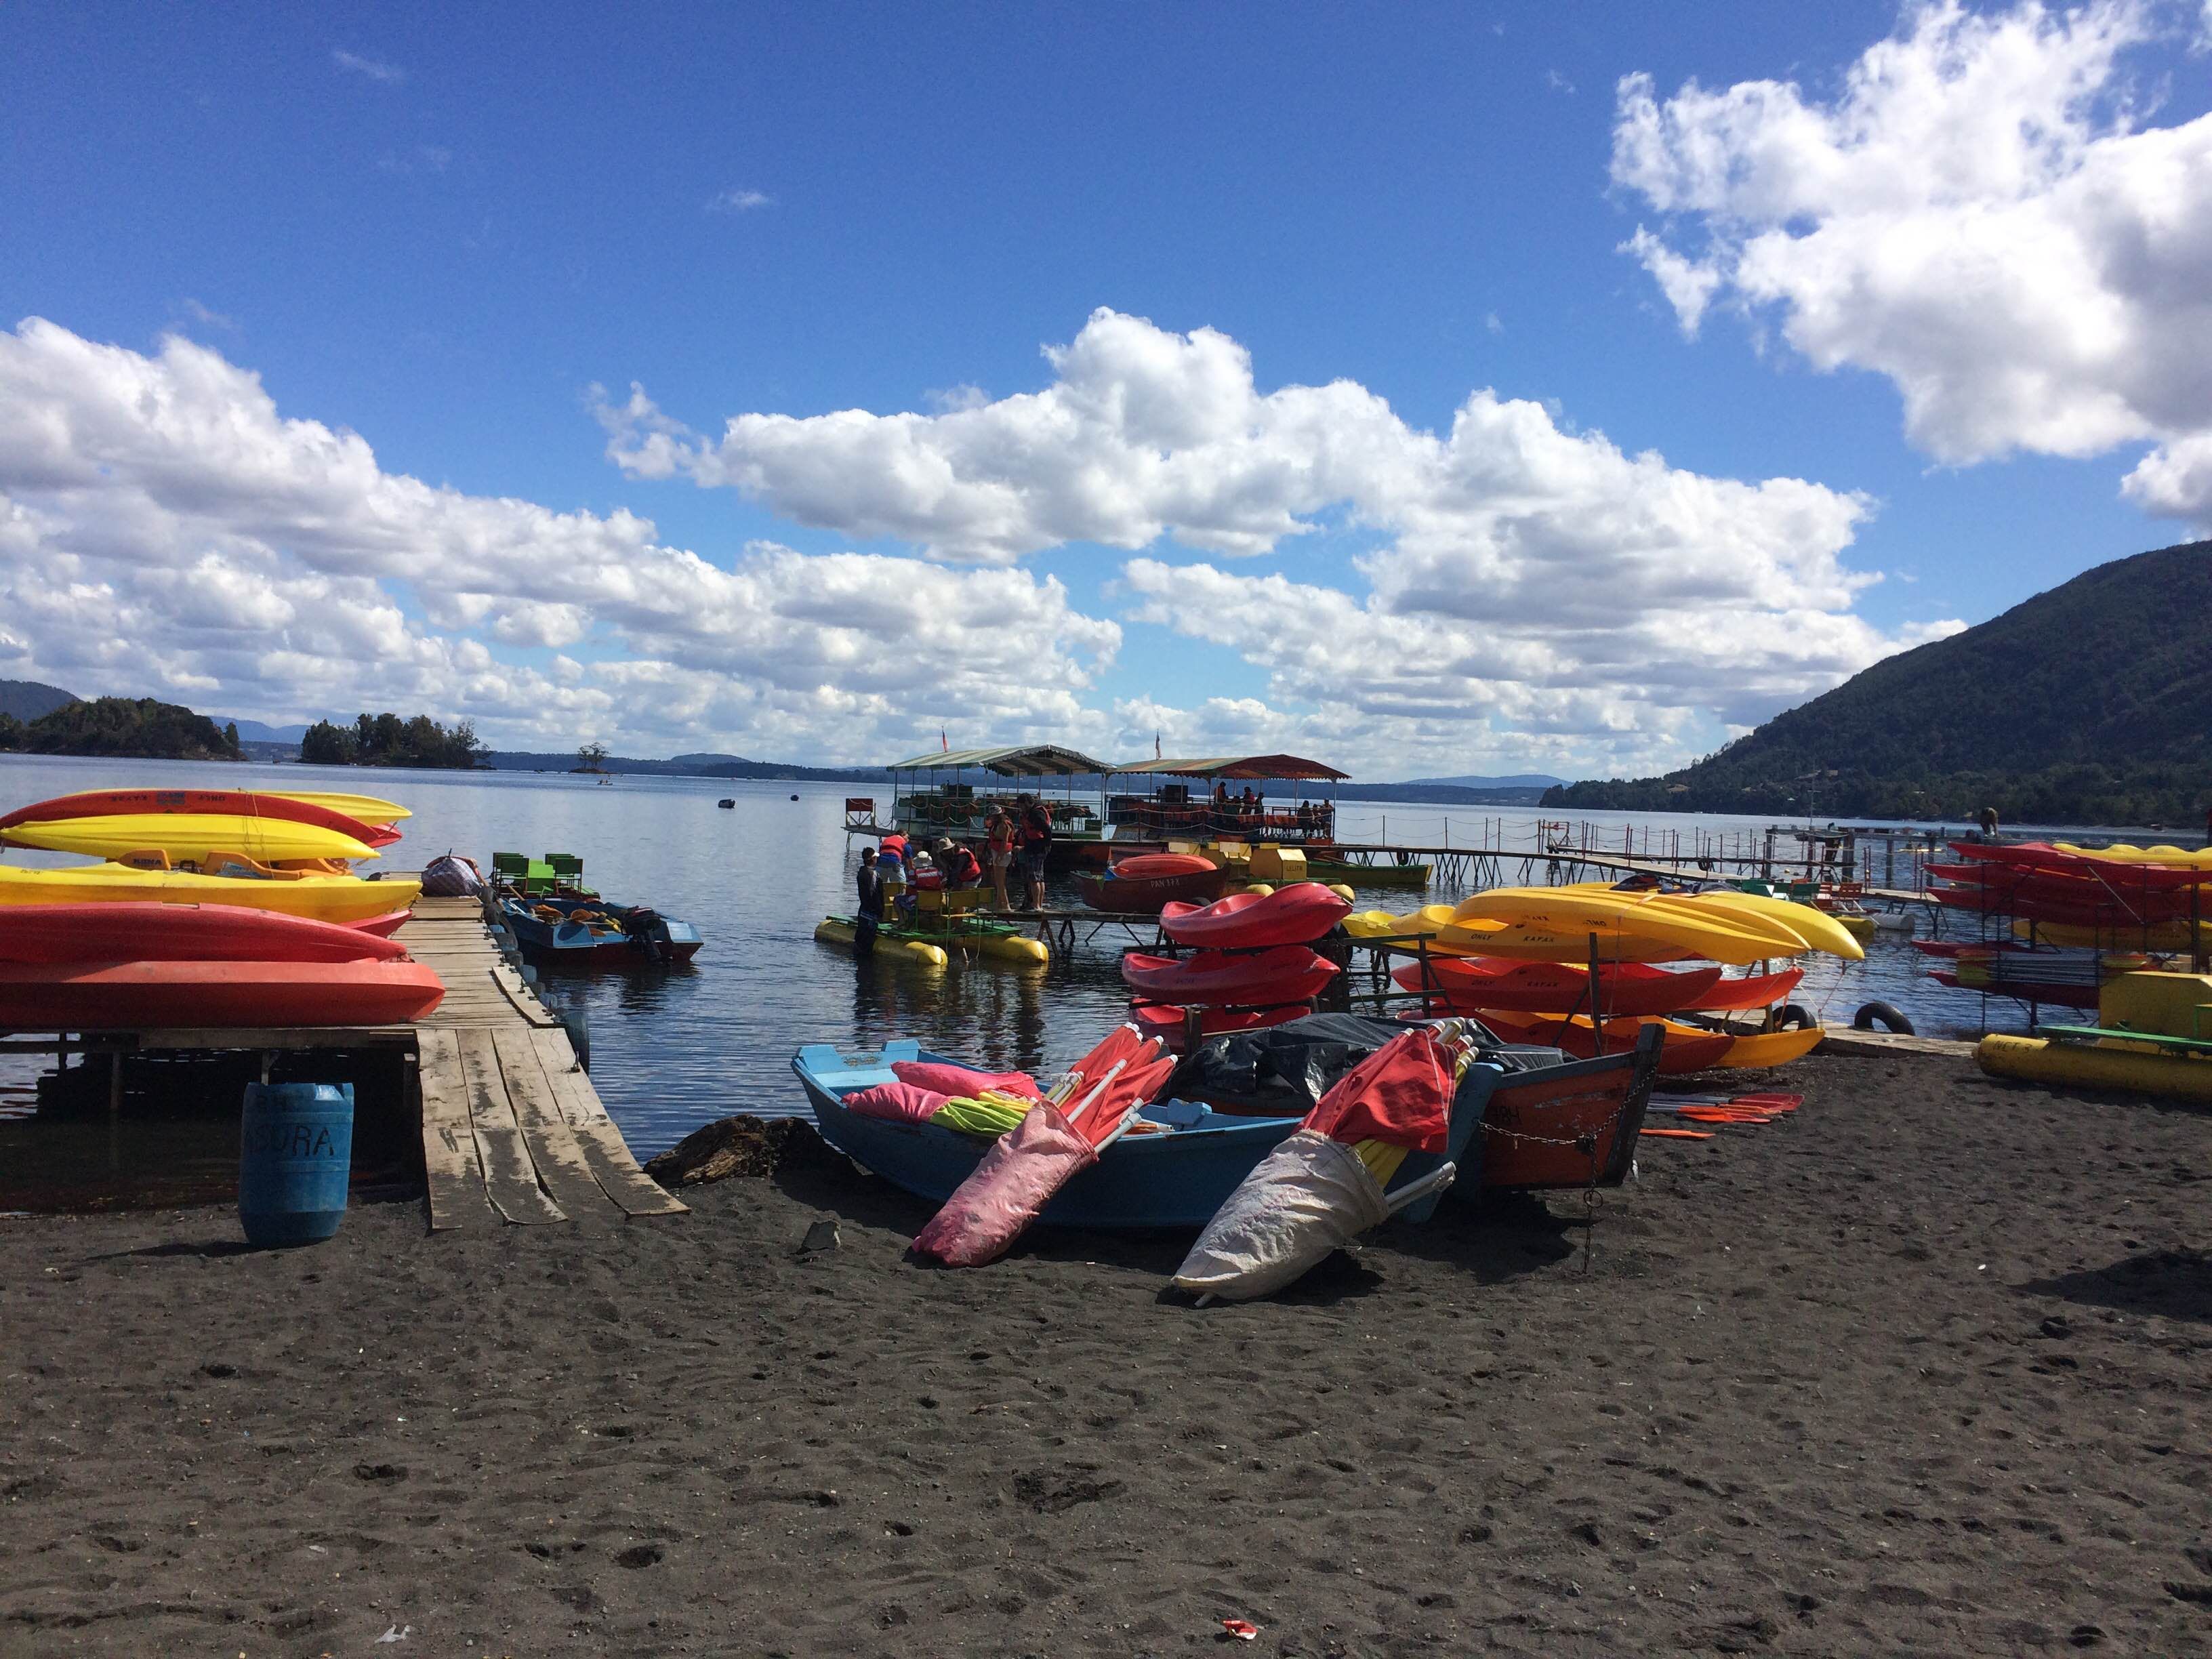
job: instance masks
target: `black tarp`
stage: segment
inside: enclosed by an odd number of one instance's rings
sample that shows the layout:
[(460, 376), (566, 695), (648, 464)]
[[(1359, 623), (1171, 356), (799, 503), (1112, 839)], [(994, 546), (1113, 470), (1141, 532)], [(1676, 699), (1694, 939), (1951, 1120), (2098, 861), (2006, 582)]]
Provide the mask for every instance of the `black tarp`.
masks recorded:
[[(1181, 1062), (1160, 1097), (1205, 1102), (1230, 1110), (1304, 1117), (1341, 1075), (1408, 1028), (1403, 1022), (1344, 1013), (1315, 1014), (1282, 1025), (1206, 1039)], [(1493, 1037), (1480, 1045), (1481, 1056), (1514, 1072), (1560, 1064), (1565, 1058), (1558, 1049), (1505, 1044)]]

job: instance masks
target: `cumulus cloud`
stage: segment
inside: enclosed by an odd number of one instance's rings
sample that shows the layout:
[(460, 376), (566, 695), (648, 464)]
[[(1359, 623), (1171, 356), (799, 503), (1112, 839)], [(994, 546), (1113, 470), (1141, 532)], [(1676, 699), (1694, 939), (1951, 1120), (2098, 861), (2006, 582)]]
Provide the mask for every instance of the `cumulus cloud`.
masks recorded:
[(757, 190), (744, 188), (731, 188), (720, 192), (708, 203), (708, 211), (732, 213), (744, 213), (775, 205), (773, 198)]
[[(33, 319), (0, 337), (0, 611), (43, 677), (81, 690), (222, 692), (230, 708), (281, 714), (372, 705), (471, 715), (498, 736), (560, 739), (579, 723), (638, 738), (729, 736), (766, 753), (874, 757), (949, 719), (984, 732), (1048, 730), (1085, 716), (1081, 696), (1121, 645), (1119, 625), (1079, 613), (1060, 582), (1012, 570), (957, 570), (884, 555), (806, 556), (768, 543), (750, 546), (727, 568), (657, 540), (652, 523), (629, 514), (562, 513), (527, 501), (471, 495), (383, 471), (360, 435), (280, 414), (256, 376), (204, 346), (171, 337), (154, 356), (92, 341)], [(540, 668), (526, 655), (590, 647), (591, 661), (568, 653)]]
[(1124, 567), (1136, 620), (1225, 647), (1267, 672), (1271, 702), (1361, 720), (1415, 746), (1469, 741), (1485, 720), (1498, 732), (1662, 759), (1828, 686), (1918, 636), (1883, 635), (1851, 611), (1871, 577), (1841, 560), (1871, 504), (1856, 495), (1789, 477), (1749, 483), (1705, 477), (1620, 449), (1598, 433), (1568, 430), (1542, 405), (1476, 391), (1443, 434), (1413, 428), (1355, 382), (1260, 391), (1245, 349), (1218, 331), (1174, 333), (1139, 318), (1099, 310), (1071, 343), (1045, 352), (1054, 378), (1042, 392), (942, 404), (938, 413), (739, 414), (714, 438), (690, 432), (635, 386), (623, 404), (599, 399), (612, 458), (632, 476), (734, 487), (792, 518), (855, 536), (903, 538), (943, 561), (1001, 564), (1070, 542), (1142, 550), (1165, 538), (1229, 559), (1267, 555), (1328, 525), (1377, 538), (1352, 564), (1364, 592), (1146, 556)]
[(2146, 440), (2155, 446), (2124, 487), (2146, 510), (2200, 520), (2212, 518), (2212, 477), (2203, 456), (2212, 427), (2212, 115), (2165, 127), (2149, 125), (2127, 68), (2135, 50), (2187, 34), (2189, 15), (2146, 0), (2102, 0), (2060, 12), (2033, 3), (1981, 15), (1950, 0), (1909, 8), (1897, 35), (1867, 50), (1825, 100), (1791, 83), (1755, 80), (1711, 91), (1691, 82), (1663, 101), (1644, 74), (1619, 84), (1612, 179), (1667, 217), (1660, 231), (1642, 225), (1623, 248), (1645, 265), (1689, 334), (1717, 304), (1778, 319), (1784, 339), (1818, 368), (1863, 368), (1887, 376), (1902, 397), (1909, 440), (1944, 463), (1969, 464), (2022, 450), (2078, 459)]

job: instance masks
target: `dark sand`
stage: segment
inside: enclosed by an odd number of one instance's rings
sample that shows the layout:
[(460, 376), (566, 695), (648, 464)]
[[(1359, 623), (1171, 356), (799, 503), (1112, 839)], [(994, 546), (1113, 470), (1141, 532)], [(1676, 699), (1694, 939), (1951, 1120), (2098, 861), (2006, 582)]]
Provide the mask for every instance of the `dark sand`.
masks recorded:
[[(1169, 1653), (1213, 1649), (1230, 1615), (1259, 1625), (1255, 1654), (1749, 1652), (2179, 1654), (2212, 1650), (2212, 1116), (1987, 1083), (1955, 1061), (1831, 1060), (1791, 1068), (1808, 1102), (1796, 1121), (1700, 1143), (1645, 1143), (1642, 1187), (1603, 1197), (1587, 1270), (1578, 1195), (1383, 1232), (1280, 1302), (1196, 1311), (1160, 1296), (1183, 1242), (1054, 1236), (981, 1273), (922, 1272), (900, 1258), (925, 1210), (885, 1188), (805, 1167), (694, 1191), (691, 1218), (577, 1236), (526, 1229), (428, 1238), (416, 1206), (361, 1208), (332, 1245), (284, 1255), (244, 1253), (222, 1210), (0, 1223), (0, 1652), (252, 1655)], [(805, 1261), (793, 1249), (823, 1212), (842, 1218), (842, 1247)]]

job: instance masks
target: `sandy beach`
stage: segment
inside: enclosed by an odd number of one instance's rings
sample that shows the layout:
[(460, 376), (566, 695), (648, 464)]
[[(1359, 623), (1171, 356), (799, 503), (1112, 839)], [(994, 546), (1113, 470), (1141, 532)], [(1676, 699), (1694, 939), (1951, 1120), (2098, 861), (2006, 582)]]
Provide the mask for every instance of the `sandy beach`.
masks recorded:
[[(1389, 1228), (1276, 1302), (1195, 1310), (1161, 1291), (1187, 1240), (1045, 1234), (987, 1271), (922, 1271), (901, 1258), (926, 1208), (823, 1156), (793, 1158), (773, 1176), (686, 1190), (691, 1217), (582, 1232), (538, 1228), (426, 1237), (419, 1204), (360, 1206), (331, 1244), (285, 1254), (246, 1251), (224, 1209), (0, 1222), (0, 1654), (1151, 1654), (1229, 1648), (1270, 1655), (2212, 1651), (2212, 1261), (2205, 1253), (2212, 1121), (2200, 1113), (1994, 1085), (1954, 1060), (1811, 1060), (1778, 1080), (1807, 1095), (1796, 1120), (1701, 1142), (1646, 1142), (1640, 1185), (1601, 1197), (1589, 1230), (1580, 1196), (1443, 1211), (1426, 1229)], [(840, 1222), (837, 1248), (802, 1255), (800, 1240), (825, 1215)]]

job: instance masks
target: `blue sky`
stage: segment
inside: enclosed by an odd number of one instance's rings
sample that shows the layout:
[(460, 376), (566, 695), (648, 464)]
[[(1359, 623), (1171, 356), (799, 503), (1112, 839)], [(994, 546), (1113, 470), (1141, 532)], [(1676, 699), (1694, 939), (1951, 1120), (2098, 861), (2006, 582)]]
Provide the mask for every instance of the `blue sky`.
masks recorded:
[(1881, 6), (797, 9), (487, 11), (12, 8), (0, 15), (1, 209), (13, 228), (0, 261), (0, 672), (283, 721), (371, 707), (468, 717), (499, 744), (877, 761), (935, 743), (1050, 736), (1102, 752), (1296, 747), (1373, 778), (1463, 771), (1633, 772), (1680, 763), (1891, 651), (1984, 618), (2096, 562), (2189, 538), (2212, 507), (2211, 283), (2212, 76), (2201, 9), (2174, 3), (2035, 9)]

